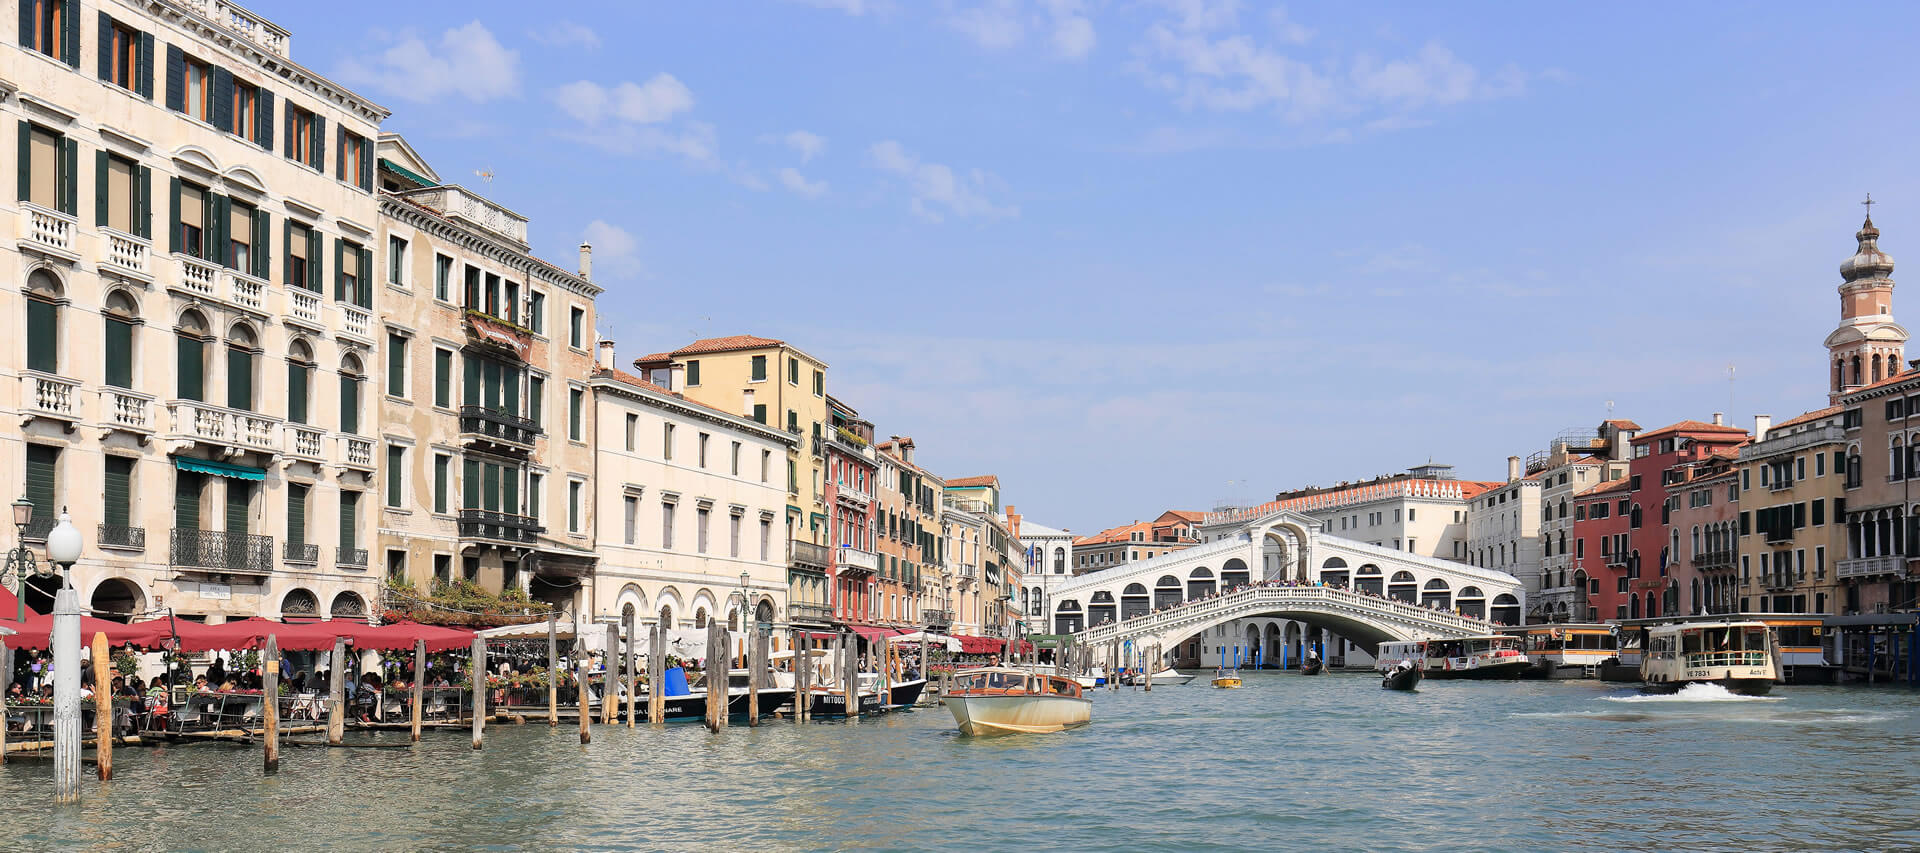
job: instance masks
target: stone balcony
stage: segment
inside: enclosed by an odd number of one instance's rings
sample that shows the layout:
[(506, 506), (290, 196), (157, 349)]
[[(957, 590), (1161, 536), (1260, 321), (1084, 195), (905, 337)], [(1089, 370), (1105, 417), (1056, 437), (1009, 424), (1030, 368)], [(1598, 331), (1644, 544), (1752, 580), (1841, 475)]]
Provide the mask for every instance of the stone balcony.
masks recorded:
[(243, 38), (264, 50), (283, 58), (290, 58), (291, 49), (289, 32), (263, 17), (227, 0), (181, 0), (186, 6), (215, 24)]
[(849, 546), (841, 546), (835, 549), (836, 561), (836, 569), (843, 574), (862, 574), (871, 575), (877, 573), (880, 558), (875, 552)]
[(149, 240), (109, 229), (103, 229), (108, 241), (108, 253), (102, 264), (106, 269), (144, 279), (151, 276), (150, 264), (151, 244)]
[(22, 241), (23, 247), (36, 249), (73, 260), (78, 257), (74, 246), (77, 221), (74, 216), (22, 201), (19, 206), (27, 215), (27, 228)]
[(457, 185), (443, 185), (401, 193), (402, 197), (432, 209), (450, 218), (464, 221), (473, 226), (490, 231), (507, 238), (523, 249), (527, 247), (527, 218)]
[(1850, 559), (1837, 561), (1835, 565), (1835, 576), (1841, 579), (1881, 576), (1897, 576), (1905, 573), (1907, 558), (1899, 555), (1882, 556)]
[(832, 551), (829, 547), (800, 540), (790, 540), (790, 565), (797, 568), (823, 572), (832, 566)]
[(371, 439), (353, 435), (338, 435), (339, 447), (338, 461), (343, 467), (371, 474), (374, 470), (374, 443)]
[(79, 383), (56, 375), (34, 371), (25, 371), (20, 374), (22, 408), (28, 414), (72, 422), (80, 420), (82, 396)]
[(172, 436), (204, 443), (274, 454), (280, 453), (280, 431), (281, 419), (196, 401), (176, 400), (168, 403)]
[(112, 427), (142, 434), (151, 434), (154, 429), (153, 397), (121, 388), (104, 388), (99, 391), (100, 418)]

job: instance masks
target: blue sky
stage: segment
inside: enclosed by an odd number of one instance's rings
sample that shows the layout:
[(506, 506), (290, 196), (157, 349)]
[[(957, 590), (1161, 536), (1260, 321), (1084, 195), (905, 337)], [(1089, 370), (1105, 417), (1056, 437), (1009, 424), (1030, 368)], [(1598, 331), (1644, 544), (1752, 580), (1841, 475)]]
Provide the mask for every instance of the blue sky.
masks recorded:
[(583, 236), (595, 241), (601, 334), (617, 339), (623, 361), (707, 335), (750, 333), (787, 339), (831, 363), (831, 389), (889, 433), (915, 436), (924, 464), (951, 476), (996, 472), (1025, 515), (1077, 531), (1442, 460), (1474, 478), (1502, 477), (1505, 459), (1614, 412), (1651, 426), (1726, 410), (1742, 426), (1758, 411), (1784, 418), (1824, 404), (1823, 337), (1837, 322), (1836, 265), (1851, 252), (1865, 192), (1896, 260), (1920, 245), (1916, 110), (1915, 6), (1450, 4), (1279, 5), (1213, 0), (771, 0), (767, 2), (543, 4), (566, 17), (529, 21), (524, 3), (317, 4), (258, 5), (294, 33), (295, 58), (393, 108), (390, 121), (442, 172), (531, 217), (537, 251), (566, 264)]

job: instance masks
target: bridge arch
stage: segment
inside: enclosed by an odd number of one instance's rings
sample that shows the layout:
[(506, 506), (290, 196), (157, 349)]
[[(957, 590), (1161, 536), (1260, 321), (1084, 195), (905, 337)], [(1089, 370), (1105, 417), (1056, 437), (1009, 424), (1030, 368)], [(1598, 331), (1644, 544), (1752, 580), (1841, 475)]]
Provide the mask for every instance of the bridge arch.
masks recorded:
[(1308, 580), (1310, 550), (1315, 534), (1302, 522), (1311, 520), (1298, 515), (1286, 514), (1278, 517), (1261, 528), (1262, 580)]
[(1215, 584), (1211, 570), (1204, 566), (1193, 569), (1189, 574), (1187, 584), (1187, 596), (1188, 600), (1203, 598), (1212, 594), (1215, 590)]

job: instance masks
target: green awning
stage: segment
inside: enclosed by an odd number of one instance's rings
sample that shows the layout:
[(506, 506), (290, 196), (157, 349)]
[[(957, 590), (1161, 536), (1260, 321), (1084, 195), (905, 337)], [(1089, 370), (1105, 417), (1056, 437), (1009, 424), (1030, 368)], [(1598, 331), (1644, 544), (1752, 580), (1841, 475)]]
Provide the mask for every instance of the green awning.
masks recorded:
[(392, 171), (401, 176), (418, 184), (422, 188), (438, 186), (436, 182), (428, 179), (386, 158), (379, 158), (378, 162), (382, 167)]
[(185, 457), (175, 457), (176, 465), (178, 470), (236, 479), (256, 481), (264, 480), (265, 470), (258, 468), (216, 461)]

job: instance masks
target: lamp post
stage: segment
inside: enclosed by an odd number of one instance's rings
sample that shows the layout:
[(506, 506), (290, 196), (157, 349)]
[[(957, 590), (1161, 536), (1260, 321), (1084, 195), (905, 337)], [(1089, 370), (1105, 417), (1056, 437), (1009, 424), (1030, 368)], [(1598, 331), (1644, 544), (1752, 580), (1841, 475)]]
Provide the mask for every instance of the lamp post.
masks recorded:
[(16, 592), (17, 602), (16, 621), (23, 622), (26, 616), (24, 602), (26, 596), (25, 583), (28, 576), (43, 574), (35, 555), (26, 545), (25, 534), (33, 518), (34, 504), (23, 496), (11, 504), (13, 519), (16, 529), (16, 545), (8, 554), (4, 570), (0, 572), (0, 580)]
[[(54, 766), (57, 802), (64, 803), (78, 801), (81, 758), (80, 707), (80, 616), (77, 593), (71, 582), (71, 565), (80, 558), (83, 543), (80, 533), (63, 507), (57, 525), (49, 532), (46, 543), (48, 561), (60, 567), (61, 584), (55, 597), (54, 620), (51, 642), (54, 660)], [(111, 720), (101, 720), (100, 725), (111, 726)], [(106, 689), (107, 685), (96, 685), (96, 689)]]

